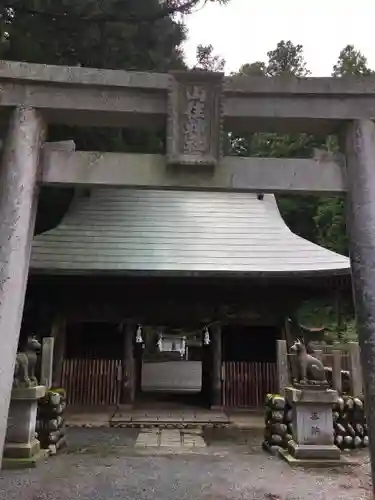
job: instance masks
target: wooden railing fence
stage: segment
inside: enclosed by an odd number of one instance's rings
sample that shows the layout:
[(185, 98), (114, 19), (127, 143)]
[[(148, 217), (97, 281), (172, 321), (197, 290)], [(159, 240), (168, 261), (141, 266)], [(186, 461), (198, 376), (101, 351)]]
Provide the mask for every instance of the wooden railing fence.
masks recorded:
[[(224, 362), (222, 366), (222, 406), (242, 408), (262, 406), (266, 394), (270, 392), (278, 392), (283, 393), (285, 387), (291, 383), (292, 375), (289, 367), (292, 356), (287, 353), (285, 341), (279, 339), (277, 349), (278, 353), (277, 363), (249, 362)], [(61, 386), (67, 389), (68, 405), (117, 405), (120, 401), (120, 392), (119, 373), (121, 369), (121, 360), (80, 359), (66, 359), (63, 363)], [(314, 345), (315, 355), (323, 360), (324, 364), (332, 368), (332, 387), (342, 393), (343, 383), (342, 371), (348, 371), (350, 375), (350, 394), (357, 396), (363, 395), (362, 378), (358, 344), (354, 342), (342, 345)]]
[[(77, 406), (106, 405), (111, 406), (120, 403), (120, 394), (119, 371), (121, 371), (121, 360), (80, 359), (65, 359), (63, 363), (61, 386), (67, 390), (67, 404)], [(276, 363), (236, 362), (224, 362), (222, 366), (222, 404), (226, 407), (249, 408), (249, 407), (262, 407), (266, 393), (277, 391), (277, 372)]]
[(256, 362), (224, 362), (222, 366), (223, 373), (222, 376), (223, 380), (222, 387), (222, 403), (224, 407), (234, 407), (241, 408), (252, 407), (256, 408), (260, 407), (264, 404), (266, 393), (277, 392), (277, 374), (276, 363)]
[(65, 388), (67, 392), (67, 401), (68, 405), (86, 406), (93, 405), (116, 405), (119, 401), (119, 397), (120, 385), (118, 381), (121, 368), (121, 360), (92, 359), (64, 359), (63, 364), (61, 386)]

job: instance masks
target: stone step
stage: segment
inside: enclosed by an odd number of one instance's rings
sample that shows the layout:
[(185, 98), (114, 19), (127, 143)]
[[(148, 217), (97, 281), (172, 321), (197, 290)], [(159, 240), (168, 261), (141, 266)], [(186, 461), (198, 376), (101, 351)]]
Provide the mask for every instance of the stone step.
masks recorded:
[(154, 422), (130, 421), (110, 421), (110, 427), (119, 428), (131, 428), (148, 429), (152, 428), (167, 429), (191, 429), (214, 428), (226, 428), (232, 426), (231, 422), (223, 422), (219, 423), (207, 422), (185, 422), (181, 423), (181, 421), (172, 422), (152, 421)]
[(117, 411), (110, 420), (110, 427), (153, 428), (155, 427), (173, 429), (195, 428), (210, 427), (225, 427), (231, 424), (227, 415), (221, 411), (214, 411), (210, 412), (204, 411), (185, 410), (179, 411), (147, 410), (143, 411), (138, 409), (127, 411)]

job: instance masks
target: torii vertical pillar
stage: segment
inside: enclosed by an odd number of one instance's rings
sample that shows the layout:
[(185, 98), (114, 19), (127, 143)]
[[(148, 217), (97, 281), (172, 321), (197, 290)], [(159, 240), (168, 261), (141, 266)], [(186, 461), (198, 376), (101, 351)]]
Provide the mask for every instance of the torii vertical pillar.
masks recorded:
[(347, 222), (349, 237), (349, 246), (352, 269), (352, 276), (353, 292), (355, 304), (364, 383), (365, 405), (369, 427), (370, 452), (372, 467), (373, 490), (375, 495), (375, 124), (369, 120), (356, 120), (350, 123), (346, 131), (345, 141), (348, 194)]
[(30, 256), (37, 205), (37, 177), (40, 151), (44, 138), (44, 128), (42, 120), (34, 109), (26, 108), (18, 108), (13, 111), (10, 122), (9, 130), (5, 142), (0, 175), (0, 339), (1, 343), (0, 356), (0, 467), (2, 458), (13, 379), (15, 360), (18, 344), (20, 328), (22, 319)]

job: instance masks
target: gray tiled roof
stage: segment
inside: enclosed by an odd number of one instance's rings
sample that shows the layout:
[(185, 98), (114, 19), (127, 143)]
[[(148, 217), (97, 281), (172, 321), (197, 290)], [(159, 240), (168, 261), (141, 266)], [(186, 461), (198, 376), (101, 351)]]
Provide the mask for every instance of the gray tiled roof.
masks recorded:
[(215, 192), (169, 191), (109, 189), (95, 189), (90, 195), (76, 200), (59, 226), (36, 237), (32, 249), (31, 267), (34, 271), (71, 273), (104, 272), (113, 274), (122, 272), (195, 273), (307, 273), (324, 272), (328, 274), (349, 272), (349, 259), (311, 243), (295, 235), (288, 229), (280, 215), (274, 195), (265, 195), (263, 200), (252, 194)]

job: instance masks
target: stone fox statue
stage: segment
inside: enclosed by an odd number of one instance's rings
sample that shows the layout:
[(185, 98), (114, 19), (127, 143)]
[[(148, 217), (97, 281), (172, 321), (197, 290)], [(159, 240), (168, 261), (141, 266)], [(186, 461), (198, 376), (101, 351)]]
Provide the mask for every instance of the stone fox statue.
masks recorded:
[(41, 345), (37, 339), (33, 336), (29, 337), (24, 350), (17, 352), (15, 365), (13, 386), (14, 388), (25, 387), (32, 387), (37, 385), (38, 383), (37, 379), (35, 375), (35, 370), (37, 362), (37, 353), (41, 350)]
[(311, 354), (308, 354), (305, 344), (301, 340), (297, 339), (291, 347), (291, 351), (295, 352), (297, 356), (298, 375), (299, 379), (298, 382), (302, 383), (315, 382), (326, 383), (326, 375), (324, 366), (322, 362)]

